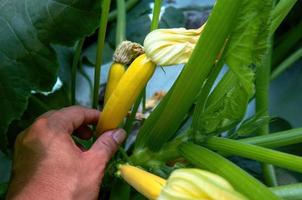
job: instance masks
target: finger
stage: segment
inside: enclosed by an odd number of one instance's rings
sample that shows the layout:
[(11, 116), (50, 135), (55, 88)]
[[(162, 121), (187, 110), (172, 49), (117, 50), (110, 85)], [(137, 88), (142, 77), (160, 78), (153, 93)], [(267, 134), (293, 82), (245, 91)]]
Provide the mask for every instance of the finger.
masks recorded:
[(120, 144), (125, 140), (126, 136), (126, 132), (122, 129), (116, 129), (118, 130), (114, 130), (103, 133), (96, 141), (93, 145), (89, 151), (94, 153), (102, 157), (101, 159), (107, 163), (113, 155), (117, 150), (118, 149)]
[(75, 130), (81, 126), (83, 125), (90, 124), (95, 124), (97, 123), (99, 118), (100, 112), (97, 110), (92, 109), (79, 106), (72, 106), (60, 110), (54, 113), (48, 118), (52, 125), (62, 131), (67, 132), (70, 134)]
[(92, 131), (88, 126), (84, 125), (81, 126), (77, 129), (74, 131), (74, 135), (84, 140), (88, 140), (89, 139), (93, 136), (93, 132)]

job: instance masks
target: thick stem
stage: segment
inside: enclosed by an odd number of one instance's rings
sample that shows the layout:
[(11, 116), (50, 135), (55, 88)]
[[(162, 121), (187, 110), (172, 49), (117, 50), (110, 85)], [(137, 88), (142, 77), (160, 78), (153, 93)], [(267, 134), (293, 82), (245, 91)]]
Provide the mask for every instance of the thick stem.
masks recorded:
[(151, 27), (151, 31), (152, 31), (158, 28), (159, 23), (160, 19), (160, 15), (162, 0), (155, 0), (154, 5), (153, 13), (152, 18)]
[(295, 129), (291, 129), (291, 130), (274, 133), (267, 135), (265, 135), (253, 137), (237, 140), (244, 143), (252, 144), (264, 147), (270, 148), (274, 148), (286, 146), (299, 143), (302, 143), (302, 128), (299, 128)]
[(76, 101), (76, 76), (79, 60), (80, 62), (80, 57), (82, 48), (85, 40), (85, 38), (79, 40), (76, 46), (75, 54), (74, 54), (72, 66), (71, 73), (71, 104), (74, 105), (75, 105)]
[[(136, 5), (139, 1), (140, 0), (127, 0), (125, 6), (127, 11), (129, 10)], [(117, 10), (113, 10), (113, 11), (109, 13), (108, 20), (108, 22), (111, 22), (117, 18), (117, 14), (118, 12)]]
[[(262, 61), (261, 65), (257, 66), (256, 75), (256, 91), (255, 95), (256, 105), (256, 113), (263, 113), (264, 117), (269, 115), (268, 108), (269, 110), (269, 94), (270, 72), (271, 68), (272, 46), (272, 39), (270, 39), (270, 42), (268, 50), (265, 56)], [(268, 186), (277, 186), (277, 179), (275, 174), (275, 170), (273, 166), (268, 164), (263, 163), (262, 166), (262, 170), (264, 178), (265, 181)], [(258, 133), (262, 135), (266, 135), (269, 134), (269, 124), (264, 124), (258, 129)]]
[(96, 57), (95, 72), (94, 77), (94, 81), (93, 100), (93, 108), (95, 108), (95, 110), (98, 106), (99, 88), (100, 84), (101, 68), (103, 53), (104, 46), (105, 42), (105, 38), (106, 34), (107, 24), (110, 7), (111, 0), (103, 0), (102, 5), (102, 12), (100, 21), (100, 25), (98, 33), (97, 52)]
[(118, 11), (117, 18), (116, 42), (116, 47), (123, 41), (124, 41), (126, 37), (125, 38), (126, 24), (126, 15), (125, 0), (117, 0), (117, 13)]
[(264, 185), (249, 174), (236, 165), (230, 161), (219, 155), (205, 148), (191, 143), (183, 144), (179, 148), (181, 154), (190, 162), (196, 166), (203, 169), (210, 171), (219, 175), (223, 177), (230, 182), (235, 189), (247, 197), (251, 200), (274, 200), (280, 199), (275, 195)]
[(231, 155), (235, 155), (259, 161), (265, 163), (272, 164), (280, 167), (299, 172), (302, 172), (302, 157), (301, 157), (286, 153), (261, 147), (254, 145), (248, 144), (238, 141), (224, 138), (216, 137), (212, 137), (205, 141), (204, 145), (210, 149), (218, 151), (222, 153), (226, 153)]

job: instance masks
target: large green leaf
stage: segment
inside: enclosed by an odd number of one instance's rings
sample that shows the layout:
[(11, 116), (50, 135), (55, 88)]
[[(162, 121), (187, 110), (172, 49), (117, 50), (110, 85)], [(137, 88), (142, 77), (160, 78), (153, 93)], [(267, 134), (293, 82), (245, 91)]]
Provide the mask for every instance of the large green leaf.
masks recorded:
[(270, 16), (272, 9), (272, 0), (263, 1), (261, 0), (253, 0), (255, 1), (244, 0), (242, 8), (239, 15), (238, 21), (236, 25), (233, 30), (231, 37), (230, 37), (226, 54), (226, 62), (232, 71), (235, 73), (244, 89), (245, 89), (250, 98), (252, 97), (254, 92), (254, 74), (250, 66), (252, 64), (259, 64), (261, 60), (267, 49), (268, 39), (269, 35), (270, 21)]
[(5, 146), (7, 141), (5, 133), (9, 124), (15, 119), (19, 118), (27, 107), (27, 103), (32, 90), (41, 91), (50, 90), (56, 79), (56, 75), (58, 70), (58, 64), (55, 52), (51, 47), (49, 43), (59, 43), (69, 45), (85, 35), (91, 34), (96, 28), (98, 23), (100, 8), (100, 1), (93, 0), (0, 0), (0, 98), (0, 108), (1, 112), (0, 131), (1, 147)]
[[(248, 96), (246, 92), (238, 80), (235, 74), (231, 71), (228, 71), (209, 97), (204, 110), (196, 116), (194, 113), (194, 118), (197, 117), (197, 127), (192, 127), (198, 130), (202, 134), (206, 134), (219, 133), (234, 127), (241, 121), (244, 116), (248, 103)], [(197, 104), (198, 107), (202, 105)]]

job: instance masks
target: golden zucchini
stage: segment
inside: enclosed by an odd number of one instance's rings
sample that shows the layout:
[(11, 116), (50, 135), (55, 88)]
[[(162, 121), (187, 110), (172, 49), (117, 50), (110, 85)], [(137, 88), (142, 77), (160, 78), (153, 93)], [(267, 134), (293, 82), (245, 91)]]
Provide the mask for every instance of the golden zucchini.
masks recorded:
[(96, 134), (99, 135), (105, 131), (117, 128), (123, 120), (126, 115), (137, 98), (149, 80), (152, 76), (155, 70), (156, 66), (153, 62), (148, 59), (145, 54), (142, 54), (133, 61), (124, 74), (118, 83), (116, 87), (110, 96), (104, 107), (97, 125)]
[(108, 76), (107, 84), (106, 88), (105, 95), (104, 103), (106, 104), (106, 103), (114, 90), (117, 87), (118, 83), (122, 77), (126, 70), (123, 64), (117, 63), (113, 63), (110, 68)]

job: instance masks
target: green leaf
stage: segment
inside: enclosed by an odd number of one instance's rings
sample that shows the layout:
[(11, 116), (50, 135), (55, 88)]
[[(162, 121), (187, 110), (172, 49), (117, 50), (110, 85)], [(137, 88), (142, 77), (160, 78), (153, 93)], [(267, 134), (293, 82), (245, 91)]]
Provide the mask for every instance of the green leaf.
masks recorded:
[(5, 195), (7, 191), (8, 187), (8, 183), (0, 183), (0, 198), (3, 199), (1, 198), (5, 199)]
[(228, 160), (217, 154), (203, 147), (189, 143), (187, 143), (180, 146), (180, 151), (183, 156), (190, 162), (200, 168), (210, 171), (219, 175), (223, 177), (230, 182), (235, 189), (247, 197), (251, 200), (268, 199), (266, 200), (280, 199), (272, 193), (267, 187), (240, 168)]
[(200, 90), (210, 71), (212, 66), (216, 59), (216, 57), (222, 48), (228, 35), (231, 31), (233, 24), (236, 20), (236, 14), (241, 6), (241, 1), (237, 0), (231, 3), (220, 0), (217, 1), (205, 27), (203, 34), (200, 38), (190, 59), (184, 68), (173, 87), (160, 104), (145, 122), (139, 133), (136, 143), (136, 148), (142, 148), (147, 145), (150, 149), (157, 150), (174, 135), (176, 131), (179, 127), (194, 101), (195, 103), (196, 97)]
[(254, 133), (261, 127), (264, 125), (270, 124), (269, 123), (271, 118), (268, 116), (263, 115), (264, 112), (259, 112), (257, 113), (251, 117), (242, 122), (238, 129), (237, 128), (236, 134), (239, 136), (246, 136), (250, 135)]
[(30, 95), (32, 90), (39, 91), (46, 91), (50, 90), (56, 79), (56, 75), (58, 71), (58, 62), (54, 50), (51, 48), (50, 43), (58, 43), (67, 45), (71, 45), (76, 40), (92, 33), (96, 28), (98, 24), (100, 8), (100, 1), (96, 0), (88, 0), (84, 1), (78, 0), (0, 0), (0, 50), (0, 108), (1, 112), (0, 131), (0, 145), (3, 149), (7, 143), (7, 139), (5, 135), (8, 125), (15, 119), (20, 118), (27, 106)]
[(238, 21), (229, 40), (228, 48), (226, 54), (226, 62), (230, 68), (236, 75), (249, 96), (252, 97), (254, 93), (254, 74), (250, 66), (252, 64), (257, 64), (257, 65), (261, 62), (262, 58), (266, 51), (268, 42), (270, 23), (270, 15), (272, 8), (272, 0), (263, 1), (261, 0), (250, 1), (248, 0), (244, 0), (243, 5), (240, 12)]
[(239, 83), (238, 79), (232, 71), (228, 71), (209, 97), (203, 112), (199, 113), (199, 115), (193, 115), (198, 119), (197, 127), (192, 127), (196, 130), (201, 134), (211, 134), (215, 133), (217, 134), (229, 129), (233, 128), (241, 121), (244, 116), (248, 103), (248, 95), (244, 89)]
[(118, 200), (122, 199), (125, 200), (129, 200), (130, 198), (130, 186), (125, 182), (121, 179), (115, 179), (113, 185), (112, 190), (111, 188), (110, 200)]
[(46, 112), (50, 110), (56, 110), (62, 108), (62, 107), (70, 105), (70, 99), (68, 95), (68, 90), (63, 84), (62, 88), (61, 88), (53, 93), (46, 95), (41, 94), (37, 93), (37, 94), (31, 96), (28, 101), (28, 105), (26, 109), (22, 115), (19, 120), (14, 120), (10, 125), (7, 132), (7, 136), (9, 140), (9, 144), (11, 148), (12, 147), (14, 143), (15, 139), (20, 132), (32, 124), (37, 117)]

